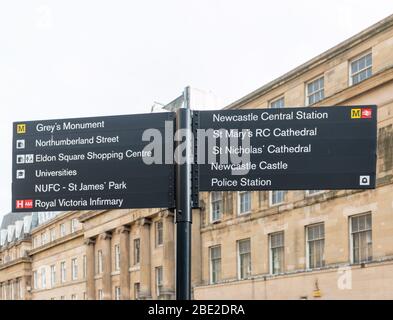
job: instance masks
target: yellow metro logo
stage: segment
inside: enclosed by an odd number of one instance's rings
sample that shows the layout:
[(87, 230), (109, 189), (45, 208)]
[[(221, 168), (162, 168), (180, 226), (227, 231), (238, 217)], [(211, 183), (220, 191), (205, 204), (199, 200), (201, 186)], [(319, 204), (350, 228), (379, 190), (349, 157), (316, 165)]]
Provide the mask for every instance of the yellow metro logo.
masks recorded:
[(18, 134), (22, 134), (26, 133), (26, 124), (17, 124), (17, 132)]
[(354, 119), (360, 119), (362, 115), (361, 109), (359, 108), (355, 108), (357, 109), (351, 109), (351, 118)]

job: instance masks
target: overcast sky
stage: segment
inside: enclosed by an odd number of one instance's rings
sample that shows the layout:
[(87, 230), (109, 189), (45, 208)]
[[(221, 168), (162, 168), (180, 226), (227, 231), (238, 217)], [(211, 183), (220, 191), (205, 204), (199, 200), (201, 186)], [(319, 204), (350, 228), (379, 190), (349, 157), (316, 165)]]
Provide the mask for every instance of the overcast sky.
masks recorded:
[(149, 112), (154, 101), (165, 103), (178, 96), (187, 84), (213, 93), (226, 105), (393, 13), (393, 0), (358, 1), (352, 0), (309, 1), (193, 0), (138, 1), (126, 0), (81, 0), (75, 1), (1, 0), (0, 6), (0, 141), (2, 148), (0, 160), (0, 215), (9, 212), (11, 207), (11, 142), (13, 121)]

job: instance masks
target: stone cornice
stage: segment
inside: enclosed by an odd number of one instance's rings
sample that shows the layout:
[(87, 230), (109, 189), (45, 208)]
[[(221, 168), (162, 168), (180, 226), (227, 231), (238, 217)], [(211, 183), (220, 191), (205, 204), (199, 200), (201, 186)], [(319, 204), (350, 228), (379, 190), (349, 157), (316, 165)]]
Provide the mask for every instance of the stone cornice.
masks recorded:
[(28, 251), (28, 255), (30, 256), (41, 252), (57, 246), (67, 242), (71, 240), (73, 240), (83, 236), (84, 231), (83, 230), (79, 230), (76, 232), (72, 233), (60, 238), (53, 240), (55, 241), (50, 241), (44, 245), (32, 249)]
[(29, 257), (20, 257), (22, 258), (15, 259), (9, 262), (2, 264), (0, 264), (0, 270), (4, 270), (5, 269), (21, 263), (31, 263), (32, 261), (33, 260)]
[(79, 216), (79, 221), (82, 223), (99, 215), (108, 211), (109, 210), (100, 210), (96, 211), (86, 211)]

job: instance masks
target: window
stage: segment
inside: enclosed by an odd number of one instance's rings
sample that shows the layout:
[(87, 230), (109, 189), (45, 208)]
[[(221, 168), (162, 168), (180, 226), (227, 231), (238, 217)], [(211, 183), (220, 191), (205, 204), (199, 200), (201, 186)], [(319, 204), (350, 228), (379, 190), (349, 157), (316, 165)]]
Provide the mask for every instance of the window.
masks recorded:
[(66, 233), (65, 224), (63, 223), (61, 224), (60, 225), (60, 236), (63, 237), (67, 234)]
[(100, 289), (98, 291), (98, 300), (103, 300), (103, 291), (104, 290)]
[(163, 222), (161, 221), (157, 221), (155, 225), (156, 225), (156, 246), (162, 245), (163, 243)]
[(270, 206), (274, 206), (275, 205), (281, 204), (285, 201), (285, 197), (286, 191), (282, 191), (280, 190), (278, 191), (271, 191), (270, 194)]
[(41, 270), (41, 288), (44, 289), (46, 288), (46, 270), (47, 269), (43, 268)]
[(60, 273), (61, 281), (63, 284), (66, 280), (66, 263), (64, 260), (62, 263), (61, 261), (60, 268)]
[(120, 249), (119, 245), (115, 245), (115, 270), (120, 270)]
[(372, 221), (371, 214), (364, 214), (360, 215), (351, 217), (351, 222), (350, 226), (351, 230), (351, 236), (352, 258), (352, 263), (360, 263), (372, 260)]
[(51, 228), (53, 229), (50, 229), (50, 240), (51, 242), (55, 241), (56, 237), (55, 228)]
[(223, 207), (223, 196), (222, 192), (211, 192), (211, 222), (219, 221), (221, 218)]
[(115, 287), (115, 300), (119, 300), (121, 299), (121, 295), (119, 294), (121, 294), (120, 287)]
[(33, 287), (34, 289), (38, 289), (38, 275), (37, 271), (34, 271), (33, 274)]
[(213, 284), (219, 282), (221, 279), (221, 246), (219, 245), (210, 248), (210, 282)]
[(306, 227), (307, 251), (307, 267), (312, 269), (313, 268), (318, 268), (323, 267), (325, 263), (324, 258), (324, 235), (325, 237), (324, 230), (324, 223), (310, 226)]
[(85, 279), (87, 275), (87, 258), (85, 254), (83, 257), (83, 278)]
[(98, 269), (97, 268), (97, 273), (100, 274), (103, 272), (103, 268), (102, 251), (100, 250), (98, 250), (98, 254), (97, 257), (98, 261), (97, 265)]
[(270, 108), (283, 108), (284, 106), (284, 97), (280, 97), (282, 98), (279, 98), (270, 102)]
[(51, 287), (54, 287), (56, 283), (56, 267), (55, 265), (51, 265), (50, 269), (51, 271), (50, 270), (51, 274), (50, 276), (51, 280)]
[(77, 295), (73, 294), (71, 296), (71, 300), (77, 300)]
[(134, 242), (134, 265), (136, 265), (140, 263), (140, 239), (135, 239)]
[(354, 59), (354, 60), (351, 61), (350, 66), (350, 85), (353, 85), (361, 82), (372, 76), (372, 56), (371, 52)]
[(134, 299), (137, 300), (140, 298), (140, 283), (134, 283)]
[(78, 276), (78, 269), (77, 258), (73, 258), (75, 259), (72, 259), (71, 263), (72, 275), (72, 280), (77, 280)]
[(41, 245), (45, 245), (47, 242), (47, 236), (46, 232), (42, 232), (44, 233), (41, 233)]
[(71, 233), (72, 233), (76, 232), (77, 224), (78, 223), (77, 218), (76, 220), (75, 218), (71, 220)]
[(246, 240), (241, 240), (237, 242), (238, 250), (238, 269), (239, 279), (246, 279), (250, 277), (251, 275), (251, 256), (250, 239), (244, 239)]
[(83, 292), (83, 300), (87, 300), (87, 293), (85, 292)]
[(162, 266), (160, 266), (155, 268), (156, 282), (156, 291), (157, 297), (159, 297), (162, 289), (163, 271), (163, 270)]
[(270, 259), (271, 263), (270, 267), (272, 275), (273, 274), (278, 274), (283, 272), (284, 270), (284, 232), (279, 232), (272, 234), (269, 236), (270, 240)]
[(306, 84), (306, 105), (312, 105), (324, 99), (324, 78), (323, 76)]
[(61, 296), (60, 298), (61, 300), (65, 300), (65, 296)]
[(35, 238), (34, 236), (34, 241), (33, 242), (34, 248), (37, 248), (39, 245), (39, 239), (37, 235)]
[(239, 194), (239, 214), (245, 214), (251, 211), (251, 192), (249, 191), (241, 191), (237, 194)]

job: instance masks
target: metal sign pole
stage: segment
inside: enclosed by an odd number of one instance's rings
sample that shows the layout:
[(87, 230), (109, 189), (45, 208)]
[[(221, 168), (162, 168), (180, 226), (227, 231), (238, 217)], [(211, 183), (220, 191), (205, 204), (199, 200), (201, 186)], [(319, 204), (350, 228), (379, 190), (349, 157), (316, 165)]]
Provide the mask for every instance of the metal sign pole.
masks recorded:
[(189, 86), (184, 90), (184, 107), (177, 110), (176, 123), (176, 130), (182, 130), (186, 140), (178, 141), (177, 145), (184, 144), (185, 148), (177, 148), (177, 158), (178, 160), (185, 156), (186, 161), (183, 163), (177, 163), (176, 168), (176, 215), (175, 219), (176, 227), (176, 300), (191, 300), (191, 225), (192, 221), (191, 202), (191, 154), (192, 150), (191, 139), (191, 113), (189, 99), (190, 99)]

